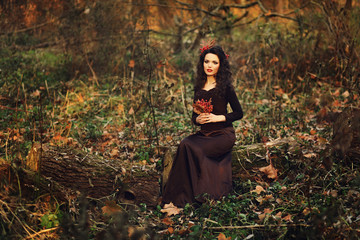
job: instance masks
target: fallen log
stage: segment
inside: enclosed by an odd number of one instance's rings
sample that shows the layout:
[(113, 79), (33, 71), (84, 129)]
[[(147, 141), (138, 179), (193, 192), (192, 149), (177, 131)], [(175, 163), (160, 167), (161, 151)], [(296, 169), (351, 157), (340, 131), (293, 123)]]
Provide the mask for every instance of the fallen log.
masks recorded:
[[(142, 167), (130, 169), (117, 160), (106, 159), (102, 157), (76, 149), (68, 147), (51, 146), (47, 145), (42, 146), (35, 142), (28, 155), (26, 165), (31, 170), (27, 172), (27, 182), (33, 178), (41, 179), (37, 183), (43, 190), (47, 188), (49, 192), (61, 199), (67, 199), (71, 195), (78, 195), (83, 194), (95, 198), (102, 198), (108, 196), (112, 196), (118, 199), (136, 204), (144, 203), (150, 206), (156, 206), (161, 192), (161, 184), (162, 188), (166, 182), (172, 166), (173, 156), (176, 151), (176, 147), (166, 147), (162, 149), (165, 153), (163, 161), (163, 168), (162, 175), (153, 169)], [(255, 167), (259, 167), (268, 165), (269, 149), (274, 147), (285, 152), (289, 151), (294, 152), (300, 147), (295, 138), (288, 138), (284, 139), (279, 139), (272, 142), (233, 147), (233, 173), (235, 177), (245, 171)], [(274, 164), (277, 168), (281, 168), (281, 162), (276, 162), (276, 158)], [(160, 178), (162, 183), (159, 183)]]
[[(56, 193), (58, 198), (63, 199), (71, 192), (95, 198), (100, 198), (112, 195), (117, 198), (135, 203), (145, 203), (151, 206), (156, 205), (159, 194), (159, 187), (158, 180), (160, 176), (156, 170), (136, 168), (126, 170), (123, 165), (117, 160), (106, 159), (99, 156), (76, 149), (68, 147), (62, 147), (46, 145), (42, 146), (38, 143), (34, 143), (27, 157), (26, 166), (33, 172), (42, 177), (40, 182), (57, 187), (50, 192)], [(44, 184), (40, 185), (44, 188)]]

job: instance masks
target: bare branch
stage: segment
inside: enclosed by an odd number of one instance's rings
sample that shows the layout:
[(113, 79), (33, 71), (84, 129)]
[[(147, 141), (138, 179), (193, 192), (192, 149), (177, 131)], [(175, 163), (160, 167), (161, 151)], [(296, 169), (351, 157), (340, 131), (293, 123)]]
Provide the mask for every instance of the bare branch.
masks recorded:
[[(197, 7), (193, 5), (176, 0), (174, 0), (178, 3), (185, 6), (189, 7), (189, 10), (198, 11), (200, 11), (212, 16), (215, 17), (223, 18), (224, 17), (219, 14), (215, 14), (212, 12), (210, 12), (201, 8)], [(218, 11), (220, 7), (220, 5), (214, 10)]]
[(290, 20), (295, 21), (297, 22), (298, 20), (292, 17), (286, 16), (289, 14), (284, 15), (284, 14), (275, 13), (272, 13), (268, 14), (264, 15), (266, 14), (261, 15), (266, 18), (270, 18), (275, 17), (282, 18)]
[(254, 2), (243, 5), (237, 4), (229, 4), (223, 6), (225, 7), (233, 8), (246, 9), (252, 7), (259, 4), (259, 1)]
[(53, 19), (49, 21), (39, 24), (26, 28), (12, 31), (13, 32), (0, 32), (0, 36), (1, 35), (16, 34), (17, 33), (25, 32), (36, 29), (40, 28), (49, 24), (54, 23), (54, 21), (58, 19), (57, 17), (57, 19)]
[(172, 8), (180, 10), (192, 11), (197, 10), (192, 8), (187, 8), (176, 6), (172, 6), (164, 4), (145, 4), (130, 2), (124, 2), (122, 3), (135, 6), (150, 7), (157, 7)]
[(234, 24), (245, 18), (249, 13), (247, 10), (244, 14), (237, 18), (231, 23)]
[(262, 0), (257, 0), (257, 2), (260, 8), (264, 13), (268, 12), (268, 11), (264, 6), (261, 1)]

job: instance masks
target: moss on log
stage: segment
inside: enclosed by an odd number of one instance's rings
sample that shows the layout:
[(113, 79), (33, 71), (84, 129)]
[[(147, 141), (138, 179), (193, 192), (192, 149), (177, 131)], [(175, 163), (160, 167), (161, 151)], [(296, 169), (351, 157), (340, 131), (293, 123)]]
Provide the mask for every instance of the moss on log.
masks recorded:
[[(154, 205), (160, 194), (159, 180), (160, 176), (157, 171), (150, 169), (145, 170), (140, 168), (138, 170), (130, 169), (124, 172), (125, 167), (120, 160), (116, 160), (106, 159), (102, 157), (76, 149), (68, 147), (61, 147), (45, 145), (41, 147), (39, 143), (35, 143), (29, 153), (26, 165), (33, 172), (37, 172), (41, 177), (43, 182), (51, 181), (57, 186), (62, 186), (56, 188), (61, 199), (70, 191), (81, 193), (91, 197), (98, 198), (114, 195), (116, 197), (134, 203), (145, 203), (148, 205)], [(40, 186), (44, 187), (44, 183)]]

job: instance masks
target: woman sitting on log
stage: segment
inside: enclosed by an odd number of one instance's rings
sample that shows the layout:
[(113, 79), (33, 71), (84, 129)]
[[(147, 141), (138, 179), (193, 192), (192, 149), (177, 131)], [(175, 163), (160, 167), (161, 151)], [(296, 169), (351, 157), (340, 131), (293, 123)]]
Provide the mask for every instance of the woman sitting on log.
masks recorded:
[[(175, 206), (184, 207), (186, 203), (203, 203), (207, 197), (214, 199), (219, 199), (223, 196), (228, 194), (232, 189), (231, 152), (236, 139), (232, 122), (243, 118), (243, 111), (233, 87), (231, 74), (228, 57), (220, 46), (214, 46), (211, 44), (202, 47), (199, 61), (197, 67), (197, 74), (196, 83), (194, 89), (194, 108), (192, 119), (194, 124), (201, 126), (201, 130), (194, 134), (183, 139), (178, 147), (172, 168), (167, 182), (165, 186), (162, 199), (163, 203), (168, 203), (172, 202)], [(228, 113), (226, 108), (229, 102), (233, 112)]]

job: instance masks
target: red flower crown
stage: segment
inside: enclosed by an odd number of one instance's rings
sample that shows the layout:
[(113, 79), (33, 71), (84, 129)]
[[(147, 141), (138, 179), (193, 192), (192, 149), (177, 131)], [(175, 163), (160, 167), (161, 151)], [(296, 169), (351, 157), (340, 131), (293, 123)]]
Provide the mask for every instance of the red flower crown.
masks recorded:
[[(201, 48), (200, 49), (201, 52), (200, 55), (206, 50), (208, 50), (215, 46), (216, 41), (214, 39), (212, 40), (211, 41), (206, 43), (204, 41), (202, 45), (204, 46)], [(228, 59), (229, 57), (229, 55), (225, 53), (226, 58)]]

